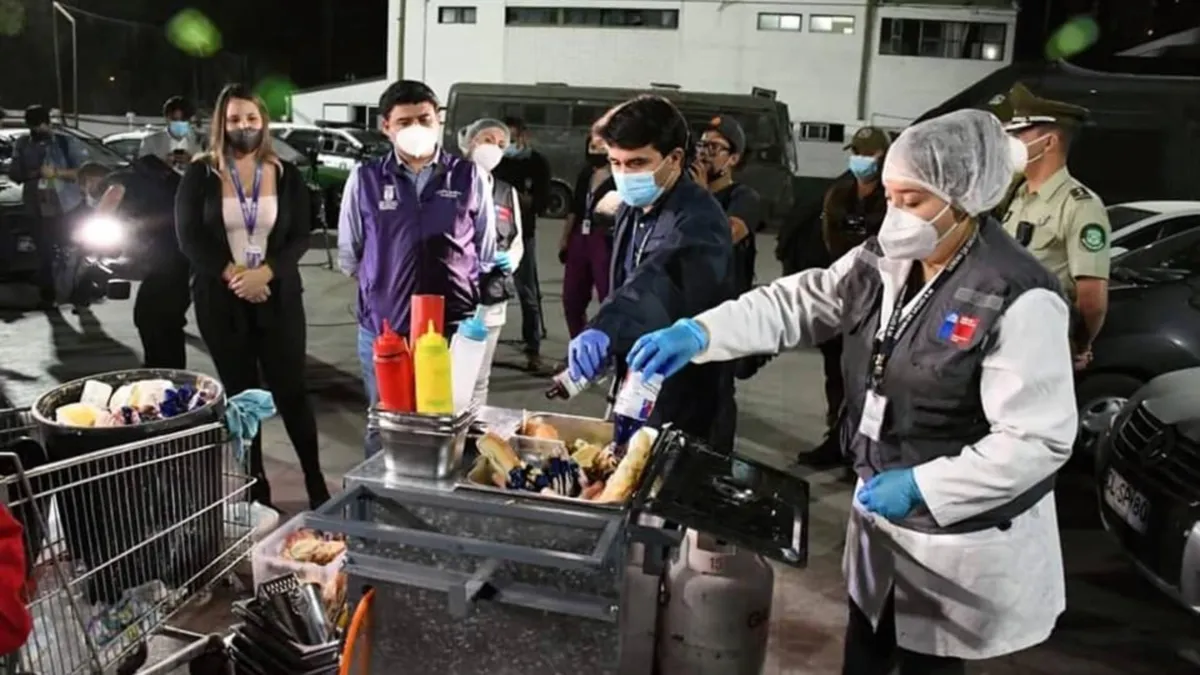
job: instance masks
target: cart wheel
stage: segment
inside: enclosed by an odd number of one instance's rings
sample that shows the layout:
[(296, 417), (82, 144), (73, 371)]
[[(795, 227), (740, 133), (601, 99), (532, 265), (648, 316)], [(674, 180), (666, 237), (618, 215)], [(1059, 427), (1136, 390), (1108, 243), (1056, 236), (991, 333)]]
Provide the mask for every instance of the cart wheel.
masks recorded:
[(348, 627), (338, 675), (350, 675), (354, 673), (361, 675), (368, 675), (370, 671), (370, 646), (369, 642), (370, 624), (375, 589), (371, 588), (363, 596), (356, 607)]

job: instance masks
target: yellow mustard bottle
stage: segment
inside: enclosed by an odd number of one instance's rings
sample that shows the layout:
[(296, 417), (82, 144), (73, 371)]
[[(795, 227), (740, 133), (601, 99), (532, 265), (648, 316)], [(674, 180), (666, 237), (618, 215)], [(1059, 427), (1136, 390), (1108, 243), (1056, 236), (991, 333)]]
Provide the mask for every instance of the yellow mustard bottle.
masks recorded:
[(437, 332), (434, 323), (430, 320), (428, 330), (416, 340), (414, 355), (416, 409), (419, 414), (453, 414), (452, 377), (452, 364), (448, 343), (444, 336)]

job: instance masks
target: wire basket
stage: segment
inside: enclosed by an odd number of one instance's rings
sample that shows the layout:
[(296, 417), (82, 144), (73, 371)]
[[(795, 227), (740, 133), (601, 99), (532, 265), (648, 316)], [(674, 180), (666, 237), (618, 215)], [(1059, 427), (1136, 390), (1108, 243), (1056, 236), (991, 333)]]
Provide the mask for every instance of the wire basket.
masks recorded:
[[(56, 675), (102, 672), (121, 662), (173, 616), (188, 599), (231, 571), (250, 550), (253, 527), (249, 509), (236, 506), (248, 500), (252, 479), (236, 461), (228, 431), (222, 423), (210, 423), (61, 461), (39, 464), (47, 459), (28, 410), (0, 411), (0, 496), (25, 528), (27, 567), (27, 606), (34, 620), (34, 630), (17, 656), (16, 672)], [(89, 522), (89, 515), (102, 517), (107, 523)]]

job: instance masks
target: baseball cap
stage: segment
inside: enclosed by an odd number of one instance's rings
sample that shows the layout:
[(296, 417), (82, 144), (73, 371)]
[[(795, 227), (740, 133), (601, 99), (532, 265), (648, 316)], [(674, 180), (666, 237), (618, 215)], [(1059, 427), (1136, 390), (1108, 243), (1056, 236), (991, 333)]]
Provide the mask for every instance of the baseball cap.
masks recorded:
[(867, 126), (858, 129), (844, 149), (851, 149), (855, 154), (864, 155), (873, 155), (879, 152), (887, 150), (890, 144), (890, 140), (886, 132), (877, 127)]
[(740, 154), (744, 152), (746, 148), (746, 139), (744, 131), (740, 124), (732, 117), (722, 115), (713, 117), (706, 130), (713, 131), (719, 134), (729, 143), (732, 153), (736, 154)]

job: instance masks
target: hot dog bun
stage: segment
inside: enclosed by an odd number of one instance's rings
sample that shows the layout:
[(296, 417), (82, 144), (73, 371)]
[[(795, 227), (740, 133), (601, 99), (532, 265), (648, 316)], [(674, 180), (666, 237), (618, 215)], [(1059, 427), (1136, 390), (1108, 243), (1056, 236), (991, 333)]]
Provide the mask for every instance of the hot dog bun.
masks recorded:
[(651, 451), (658, 434), (657, 430), (644, 427), (637, 431), (629, 442), (627, 451), (612, 475), (607, 481), (604, 489), (594, 501), (601, 502), (622, 502), (630, 498), (637, 485), (650, 457)]
[(506, 476), (515, 468), (519, 467), (522, 463), (520, 458), (515, 452), (509, 443), (494, 433), (489, 431), (477, 441), (477, 446), (481, 454), (486, 457), (497, 471)]

